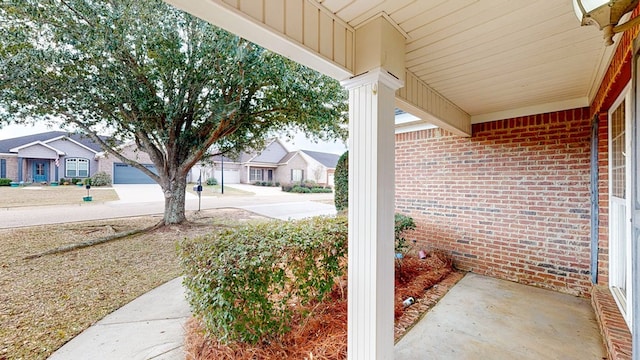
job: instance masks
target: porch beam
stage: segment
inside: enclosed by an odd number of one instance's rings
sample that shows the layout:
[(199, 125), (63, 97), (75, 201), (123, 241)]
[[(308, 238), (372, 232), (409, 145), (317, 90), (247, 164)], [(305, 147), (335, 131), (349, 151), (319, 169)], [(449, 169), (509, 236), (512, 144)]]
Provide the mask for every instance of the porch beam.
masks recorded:
[(337, 80), (346, 79), (354, 75), (354, 58), (355, 30), (346, 23), (320, 5), (317, 1), (301, 0), (255, 0), (251, 1), (209, 0), (164, 0), (168, 3), (191, 14), (299, 63), (314, 69)]
[(418, 117), (423, 121), (437, 126), (453, 133), (457, 135), (467, 137), (471, 136), (471, 116), (465, 112), (452, 102), (440, 94), (421, 80), (414, 74), (410, 71), (406, 69), (405, 76), (405, 86), (396, 93), (396, 106), (401, 109)]

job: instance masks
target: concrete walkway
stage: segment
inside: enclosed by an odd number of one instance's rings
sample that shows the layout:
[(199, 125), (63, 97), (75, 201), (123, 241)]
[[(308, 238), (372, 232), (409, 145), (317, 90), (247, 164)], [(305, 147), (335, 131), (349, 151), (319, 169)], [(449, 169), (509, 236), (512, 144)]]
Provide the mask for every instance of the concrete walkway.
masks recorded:
[(183, 349), (183, 341), (185, 334), (183, 325), (191, 314), (189, 306), (185, 299), (182, 278), (177, 278), (147, 293), (104, 318), (74, 338), (49, 357), (50, 360), (79, 360), (83, 359), (104, 360), (126, 359), (137, 360), (155, 359), (170, 360), (183, 360), (185, 356)]
[(567, 360), (598, 360), (607, 358), (593, 310), (588, 300), (568, 295), (474, 274), (468, 274), (449, 291), (428, 314), (397, 343), (395, 350), (395, 359), (410, 360), (435, 359), (440, 360), (511, 359), (528, 360), (550, 359)]

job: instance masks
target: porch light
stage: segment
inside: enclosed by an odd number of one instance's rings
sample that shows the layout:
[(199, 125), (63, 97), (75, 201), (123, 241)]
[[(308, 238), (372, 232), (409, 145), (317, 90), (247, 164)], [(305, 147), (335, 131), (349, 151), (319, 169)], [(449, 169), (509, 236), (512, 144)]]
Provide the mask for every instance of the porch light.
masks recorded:
[(639, 0), (573, 0), (573, 5), (576, 15), (583, 26), (588, 25), (596, 25), (604, 32), (603, 36), (605, 40), (605, 45), (609, 46), (613, 44), (613, 37), (615, 33), (623, 32), (640, 23), (640, 17), (633, 18), (625, 23), (617, 25), (623, 15), (631, 11), (637, 6)]

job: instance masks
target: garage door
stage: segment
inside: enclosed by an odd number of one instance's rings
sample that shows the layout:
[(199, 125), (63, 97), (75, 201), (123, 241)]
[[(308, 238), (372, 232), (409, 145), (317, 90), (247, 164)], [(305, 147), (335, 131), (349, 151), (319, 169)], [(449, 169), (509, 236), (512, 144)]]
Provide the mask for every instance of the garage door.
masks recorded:
[[(237, 169), (228, 169), (230, 170), (225, 169), (224, 174), (224, 183), (227, 184), (239, 184), (240, 182), (239, 170)], [(221, 182), (222, 178), (220, 170), (215, 170), (214, 172), (214, 176), (218, 182)]]
[[(114, 169), (113, 184), (155, 184), (156, 182), (147, 175), (138, 169), (129, 165), (122, 163), (114, 163)], [(151, 164), (144, 164), (148, 169), (155, 173), (157, 173), (155, 166)]]

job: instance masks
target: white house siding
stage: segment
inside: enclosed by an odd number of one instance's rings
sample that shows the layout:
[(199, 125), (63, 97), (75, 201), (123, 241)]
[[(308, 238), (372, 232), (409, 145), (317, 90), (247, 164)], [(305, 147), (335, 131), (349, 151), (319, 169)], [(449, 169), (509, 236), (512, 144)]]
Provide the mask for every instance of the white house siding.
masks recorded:
[(37, 144), (35, 145), (23, 148), (18, 151), (18, 157), (26, 158), (43, 159), (57, 159), (58, 155), (55, 150), (48, 147), (41, 145)]
[(255, 157), (250, 161), (257, 163), (267, 163), (274, 164), (274, 166), (283, 158), (288, 154), (288, 150), (277, 140), (275, 140), (271, 143), (262, 151)]
[(96, 158), (96, 153), (93, 151), (72, 141), (67, 140), (65, 138), (48, 143), (46, 144), (67, 154), (60, 157), (58, 170), (59, 174), (59, 178), (66, 178), (65, 159), (68, 158), (83, 158), (89, 160), (89, 176), (91, 176), (97, 172), (98, 172), (99, 164)]

